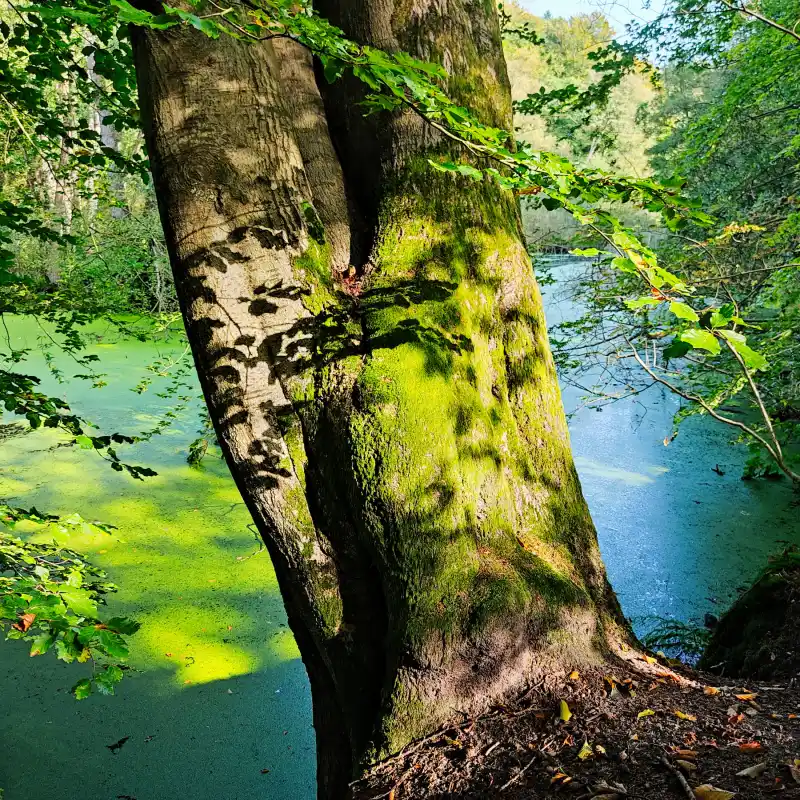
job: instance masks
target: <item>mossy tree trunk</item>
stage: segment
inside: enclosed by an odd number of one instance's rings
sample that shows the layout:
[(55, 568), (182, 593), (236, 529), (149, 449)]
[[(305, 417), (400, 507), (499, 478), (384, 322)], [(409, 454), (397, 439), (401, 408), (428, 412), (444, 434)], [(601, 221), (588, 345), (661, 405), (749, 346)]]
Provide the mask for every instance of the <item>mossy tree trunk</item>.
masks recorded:
[[(517, 204), (511, 195), (493, 186), (435, 172), (427, 158), (463, 156), (411, 113), (363, 119), (359, 86), (349, 80), (317, 90), (310, 59), (292, 43), (212, 41), (193, 30), (133, 33), (143, 120), (178, 293), (204, 392), (229, 466), (271, 553), (289, 617), (311, 680), (321, 797), (339, 797), (362, 766), (430, 731), (459, 711), (476, 712), (521, 690), (540, 674), (603, 660), (625, 632), (574, 468), (538, 292), (521, 236)], [(441, 61), (453, 76), (449, 90), (489, 121), (510, 128), (510, 95), (493, 1), (324, 0), (317, 7), (355, 39)]]

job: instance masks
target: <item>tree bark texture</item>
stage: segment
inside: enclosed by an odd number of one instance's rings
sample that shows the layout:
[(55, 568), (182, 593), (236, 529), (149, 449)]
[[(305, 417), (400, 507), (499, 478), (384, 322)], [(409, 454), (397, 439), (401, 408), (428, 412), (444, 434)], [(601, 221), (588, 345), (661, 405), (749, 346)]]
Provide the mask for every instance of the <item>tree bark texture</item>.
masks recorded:
[[(477, 712), (516, 693), (550, 670), (598, 663), (626, 636), (575, 471), (539, 296), (521, 236), (517, 204), (507, 191), (433, 171), (427, 159), (463, 156), (411, 112), (364, 118), (357, 83), (315, 81), (310, 58), (294, 43), (212, 41), (192, 29), (133, 33), (145, 133), (177, 288), (203, 389), (227, 462), (271, 554), (289, 616), (311, 683), (317, 739), (319, 796), (337, 798), (363, 766), (436, 728), (459, 712)], [(317, 8), (355, 40), (441, 62), (451, 72), (449, 91), (489, 122), (510, 128), (510, 96), (495, 10), (490, 0), (322, 0)]]

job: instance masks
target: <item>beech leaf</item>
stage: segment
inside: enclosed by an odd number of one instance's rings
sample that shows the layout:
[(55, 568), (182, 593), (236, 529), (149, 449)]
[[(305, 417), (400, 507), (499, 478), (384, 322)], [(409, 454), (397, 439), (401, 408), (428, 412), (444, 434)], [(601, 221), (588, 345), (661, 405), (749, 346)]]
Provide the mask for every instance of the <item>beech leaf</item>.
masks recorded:
[(767, 766), (766, 762), (762, 762), (747, 768), (746, 768), (736, 773), (737, 777), (743, 777), (754, 778), (758, 777), (766, 770)]
[(694, 793), (697, 800), (730, 800), (735, 796), (736, 792), (731, 792), (717, 788), (709, 784), (704, 784), (694, 789)]

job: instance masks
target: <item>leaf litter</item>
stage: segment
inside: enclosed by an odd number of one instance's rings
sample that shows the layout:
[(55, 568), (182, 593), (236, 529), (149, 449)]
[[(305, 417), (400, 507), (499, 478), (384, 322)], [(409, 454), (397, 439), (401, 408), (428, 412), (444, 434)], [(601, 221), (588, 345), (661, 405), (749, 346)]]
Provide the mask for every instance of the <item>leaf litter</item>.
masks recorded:
[(779, 795), (782, 800), (800, 800), (800, 689), (761, 682), (751, 686), (717, 686), (717, 677), (688, 671), (686, 677), (646, 660), (646, 673), (609, 675), (583, 668), (545, 677), (513, 703), (488, 709), (485, 714), (460, 721), (376, 766), (364, 779), (352, 785), (352, 800), (372, 800), (376, 797), (409, 798), (499, 798), (503, 800), (570, 798), (577, 800), (681, 800), (754, 800)]

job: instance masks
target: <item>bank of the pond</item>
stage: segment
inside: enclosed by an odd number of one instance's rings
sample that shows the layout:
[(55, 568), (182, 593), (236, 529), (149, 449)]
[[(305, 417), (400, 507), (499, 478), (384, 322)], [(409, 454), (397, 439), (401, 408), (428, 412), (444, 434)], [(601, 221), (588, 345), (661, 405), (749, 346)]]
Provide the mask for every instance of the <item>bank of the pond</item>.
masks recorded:
[[(250, 520), (222, 461), (211, 456), (200, 471), (186, 465), (187, 445), (196, 436), (198, 403), (194, 402), (170, 429), (147, 444), (124, 450), (126, 459), (153, 467), (160, 474), (141, 483), (116, 473), (90, 452), (57, 446), (63, 439), (53, 432), (32, 432), (0, 443), (0, 495), (18, 504), (61, 513), (77, 512), (118, 526), (113, 536), (72, 537), (69, 544), (106, 569), (121, 591), (110, 599), (110, 611), (140, 619), (143, 629), (131, 640), (133, 673), (121, 684), (116, 697), (93, 696), (78, 704), (67, 691), (87, 666), (66, 666), (49, 655), (29, 660), (26, 649), (13, 642), (0, 642), (0, 784), (9, 800), (214, 798), (270, 797), (279, 800), (314, 796), (314, 745), (307, 678), (286, 620), (269, 559), (248, 527)], [(44, 381), (46, 390), (68, 396), (75, 407), (107, 431), (134, 432), (151, 428), (171, 401), (157, 396), (165, 381), (159, 380), (142, 396), (130, 391), (156, 357), (176, 355), (175, 343), (147, 344), (120, 339), (108, 328), (92, 350), (100, 355), (108, 386), (95, 390), (83, 381)], [(10, 326), (16, 344), (36, 342), (37, 333), (31, 321), (17, 320)], [(42, 375), (45, 367), (37, 355), (28, 369)], [(107, 746), (126, 740), (115, 753)], [(78, 371), (59, 359), (61, 369)]]

